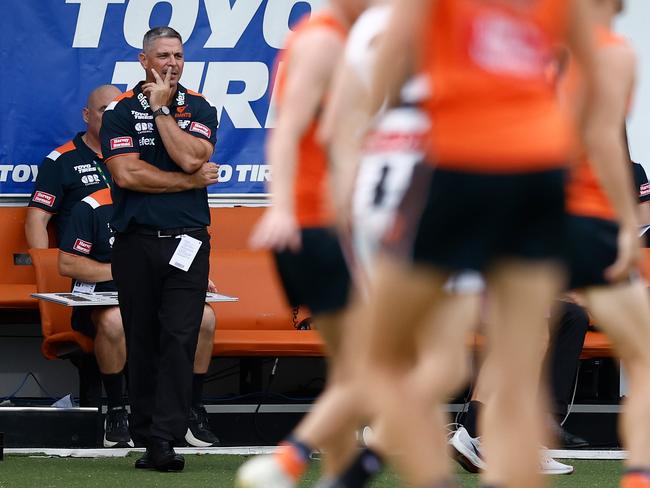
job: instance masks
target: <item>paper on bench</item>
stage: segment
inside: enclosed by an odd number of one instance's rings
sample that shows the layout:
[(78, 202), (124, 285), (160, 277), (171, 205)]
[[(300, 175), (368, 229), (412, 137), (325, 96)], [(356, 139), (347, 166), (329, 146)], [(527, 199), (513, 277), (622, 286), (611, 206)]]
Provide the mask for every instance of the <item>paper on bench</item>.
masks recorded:
[[(111, 306), (118, 305), (117, 292), (94, 292), (90, 293), (72, 292), (67, 292), (63, 293), (37, 293), (30, 295), (35, 298), (71, 307), (90, 306)], [(238, 298), (211, 292), (206, 292), (206, 302), (231, 302), (238, 301)]]

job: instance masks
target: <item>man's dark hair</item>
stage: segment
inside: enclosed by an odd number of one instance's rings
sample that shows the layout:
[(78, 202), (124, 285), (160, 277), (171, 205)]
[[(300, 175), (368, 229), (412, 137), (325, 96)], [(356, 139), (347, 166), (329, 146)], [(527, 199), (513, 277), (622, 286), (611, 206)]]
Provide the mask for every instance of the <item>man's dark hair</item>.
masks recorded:
[(150, 29), (144, 36), (143, 41), (143, 50), (146, 51), (153, 41), (159, 38), (174, 38), (178, 39), (181, 43), (183, 43), (181, 35), (174, 29), (170, 27), (166, 26), (161, 26)]

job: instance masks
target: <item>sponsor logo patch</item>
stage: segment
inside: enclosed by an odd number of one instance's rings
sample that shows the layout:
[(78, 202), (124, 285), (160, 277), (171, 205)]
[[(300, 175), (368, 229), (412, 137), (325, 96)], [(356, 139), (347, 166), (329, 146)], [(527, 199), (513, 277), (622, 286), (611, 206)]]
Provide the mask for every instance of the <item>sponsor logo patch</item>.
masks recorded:
[(190, 121), (188, 120), (180, 120), (176, 122), (181, 129), (188, 129), (186, 128), (190, 125)]
[(153, 132), (154, 128), (154, 126), (153, 122), (140, 122), (135, 124), (134, 129), (139, 133), (144, 133)]
[(123, 148), (133, 147), (133, 141), (131, 137), (127, 136), (123, 137), (114, 138), (110, 140), (110, 144), (111, 150), (113, 150)]
[(79, 252), (86, 254), (90, 254), (92, 247), (92, 243), (77, 238), (74, 244), (73, 249)]
[(639, 192), (639, 196), (644, 197), (642, 196), (646, 196), (650, 194), (650, 185), (649, 183), (645, 183), (640, 186)]
[(150, 114), (137, 111), (131, 110), (131, 113), (134, 118), (134, 119), (143, 120), (153, 120), (153, 115), (150, 115)]
[(149, 138), (143, 137), (138, 140), (140, 146), (155, 146), (155, 139), (153, 138)]
[(144, 110), (148, 110), (150, 107), (145, 95), (143, 93), (139, 93), (137, 96), (137, 98), (139, 101), (141, 105)]
[(192, 122), (189, 130), (193, 132), (196, 132), (208, 138), (211, 136), (211, 129), (206, 126), (203, 124), (196, 122)]
[(33, 196), (32, 201), (51, 207), (52, 207), (56, 199), (54, 195), (41, 191), (36, 191)]

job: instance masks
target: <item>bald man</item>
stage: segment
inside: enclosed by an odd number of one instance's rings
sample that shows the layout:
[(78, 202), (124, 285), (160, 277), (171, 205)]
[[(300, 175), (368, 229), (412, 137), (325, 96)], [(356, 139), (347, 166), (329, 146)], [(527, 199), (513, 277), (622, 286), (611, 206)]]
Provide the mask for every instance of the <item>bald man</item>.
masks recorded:
[(122, 93), (113, 85), (103, 85), (94, 89), (89, 95), (86, 106), (82, 110), (82, 117), (87, 126), (86, 132), (80, 132), (72, 140), (53, 150), (44, 160), (40, 166), (34, 190), (30, 200), (25, 223), (25, 234), (30, 248), (46, 248), (50, 246), (47, 230), (47, 225), (53, 217), (56, 225), (56, 236), (58, 241), (62, 236), (74, 205), (89, 195), (103, 188), (110, 188), (110, 176), (102, 159), (99, 134), (103, 112), (109, 103)]

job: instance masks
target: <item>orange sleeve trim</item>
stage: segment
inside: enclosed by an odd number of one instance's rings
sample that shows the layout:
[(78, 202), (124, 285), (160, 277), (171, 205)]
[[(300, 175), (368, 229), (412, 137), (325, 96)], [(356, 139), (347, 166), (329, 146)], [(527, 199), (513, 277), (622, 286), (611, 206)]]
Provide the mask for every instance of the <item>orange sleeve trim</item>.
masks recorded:
[(187, 88), (187, 93), (194, 96), (198, 96), (204, 98), (206, 97), (202, 94), (198, 92), (188, 89)]
[(71, 140), (55, 149), (55, 151), (61, 154), (63, 154), (70, 151), (77, 149), (76, 148), (73, 141)]
[(106, 163), (112, 159), (113, 159), (117, 157), (124, 156), (131, 154), (138, 154), (139, 156), (139, 152), (133, 151), (131, 152), (127, 152), (114, 155), (104, 160), (104, 163)]
[(129, 90), (129, 91), (123, 93), (116, 97), (113, 101), (119, 101), (127, 98), (131, 98), (134, 96), (134, 92), (133, 90)]

